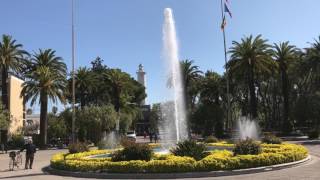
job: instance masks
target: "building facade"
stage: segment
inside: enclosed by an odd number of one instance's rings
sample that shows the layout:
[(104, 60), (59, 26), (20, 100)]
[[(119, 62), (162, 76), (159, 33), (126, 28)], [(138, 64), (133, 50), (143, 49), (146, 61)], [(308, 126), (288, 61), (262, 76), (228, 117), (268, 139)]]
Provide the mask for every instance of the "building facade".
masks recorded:
[(20, 96), (21, 94), (22, 89), (22, 85), (24, 81), (20, 79), (13, 75), (9, 75), (7, 82), (8, 84), (8, 109), (11, 115), (9, 128), (7, 129), (2, 129), (1, 132), (1, 142), (6, 142), (9, 136), (10, 139), (11, 135), (12, 135), (17, 133), (22, 130), (25, 117), (25, 113), (24, 98)]

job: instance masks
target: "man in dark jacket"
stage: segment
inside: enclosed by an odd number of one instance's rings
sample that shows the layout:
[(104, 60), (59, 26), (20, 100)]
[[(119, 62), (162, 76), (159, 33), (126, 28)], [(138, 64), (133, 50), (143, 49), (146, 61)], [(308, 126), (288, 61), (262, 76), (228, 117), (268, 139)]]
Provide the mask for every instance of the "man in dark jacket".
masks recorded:
[(26, 150), (26, 154), (25, 169), (28, 169), (29, 166), (29, 169), (32, 169), (33, 159), (34, 161), (34, 155), (36, 152), (36, 147), (32, 142), (32, 140), (28, 140), (28, 143), (24, 145), (25, 146), (21, 149), (21, 153), (25, 148)]

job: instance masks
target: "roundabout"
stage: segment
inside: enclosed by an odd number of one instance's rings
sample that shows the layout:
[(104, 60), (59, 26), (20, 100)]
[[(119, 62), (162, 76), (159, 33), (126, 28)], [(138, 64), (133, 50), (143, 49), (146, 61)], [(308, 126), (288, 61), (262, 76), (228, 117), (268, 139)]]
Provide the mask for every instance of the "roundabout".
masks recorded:
[(300, 145), (284, 143), (285, 144), (261, 144), (262, 149), (261, 153), (254, 155), (235, 155), (231, 150), (221, 150), (224, 146), (229, 148), (235, 145), (224, 143), (212, 143), (207, 145), (213, 150), (208, 151), (205, 157), (199, 160), (189, 157), (176, 156), (172, 154), (161, 155), (154, 153), (150, 161), (146, 161), (138, 160), (113, 162), (111, 157), (107, 155), (115, 150), (95, 150), (87, 152), (73, 154), (61, 153), (54, 155), (51, 160), (51, 165), (45, 170), (52, 174), (67, 176), (92, 178), (127, 179), (138, 178), (149, 179), (188, 178), (212, 177), (221, 176), (225, 176), (255, 173), (281, 169), (299, 165), (310, 160), (307, 149)]

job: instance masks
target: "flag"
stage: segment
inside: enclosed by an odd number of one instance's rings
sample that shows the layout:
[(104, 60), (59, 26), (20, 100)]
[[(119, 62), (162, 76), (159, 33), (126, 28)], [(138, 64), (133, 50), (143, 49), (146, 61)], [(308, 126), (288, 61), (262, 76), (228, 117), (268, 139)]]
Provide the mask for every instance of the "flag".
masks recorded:
[(230, 16), (232, 19), (232, 14), (229, 8), (225, 2), (224, 4), (224, 12), (227, 12)]
[(226, 19), (224, 15), (221, 25), (221, 29), (223, 30), (225, 28), (226, 24)]

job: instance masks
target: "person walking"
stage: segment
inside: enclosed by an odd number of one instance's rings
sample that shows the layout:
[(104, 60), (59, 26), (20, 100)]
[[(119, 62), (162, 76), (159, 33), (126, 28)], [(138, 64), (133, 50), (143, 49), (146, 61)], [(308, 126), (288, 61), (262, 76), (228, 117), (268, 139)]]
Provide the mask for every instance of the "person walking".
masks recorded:
[(25, 165), (25, 169), (32, 169), (32, 167), (34, 159), (34, 155), (36, 152), (36, 146), (33, 144), (31, 139), (29, 139), (27, 144), (25, 144), (23, 148), (19, 151), (22, 152), (25, 148), (26, 150), (26, 156)]
[(149, 135), (150, 143), (152, 143), (153, 137), (153, 136), (152, 132), (149, 132)]
[(158, 140), (158, 136), (157, 133), (154, 133), (154, 138), (156, 144)]

